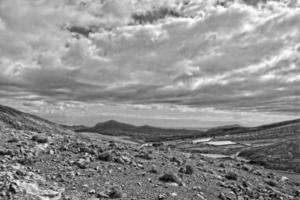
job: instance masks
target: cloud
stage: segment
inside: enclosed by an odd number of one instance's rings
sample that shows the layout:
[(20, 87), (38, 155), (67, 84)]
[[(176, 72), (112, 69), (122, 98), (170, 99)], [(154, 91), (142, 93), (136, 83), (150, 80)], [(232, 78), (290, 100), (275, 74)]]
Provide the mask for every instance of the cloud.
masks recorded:
[(44, 102), (47, 106), (70, 102), (82, 104), (107, 104), (112, 103), (122, 105), (164, 105), (194, 109), (214, 108), (213, 113), (217, 110), (243, 112), (257, 112), (290, 115), (296, 116), (299, 112), (299, 101), (300, 63), (299, 49), (300, 43), (300, 6), (271, 1), (263, 6), (258, 7), (236, 2), (229, 5), (216, 5), (216, 1), (163, 1), (159, 3), (145, 0), (139, 1), (79, 1), (55, 0), (51, 1), (5, 0), (0, 2), (0, 96), (6, 99), (29, 101), (27, 97), (32, 97), (38, 102)]

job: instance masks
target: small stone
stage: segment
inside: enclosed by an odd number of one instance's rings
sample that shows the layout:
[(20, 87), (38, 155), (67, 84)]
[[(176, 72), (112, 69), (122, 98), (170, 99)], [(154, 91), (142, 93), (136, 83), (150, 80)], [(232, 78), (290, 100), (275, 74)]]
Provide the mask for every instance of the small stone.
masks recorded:
[(108, 196), (111, 198), (122, 198), (123, 195), (122, 195), (120, 187), (118, 187), (114, 186), (116, 187), (112, 187), (108, 193)]
[(175, 157), (173, 157), (169, 160), (172, 162), (175, 162), (179, 167), (182, 163), (182, 161)]
[(233, 193), (235, 192), (230, 191), (227, 191), (219, 193), (219, 199), (224, 200), (237, 200), (237, 198), (235, 194)]
[(176, 174), (172, 172), (168, 172), (164, 174), (160, 177), (159, 178), (160, 181), (165, 182), (172, 182), (180, 184), (178, 185), (183, 185), (183, 183), (180, 177)]
[(10, 143), (15, 143), (19, 142), (19, 139), (15, 137), (10, 138), (7, 142)]
[(97, 192), (93, 189), (89, 191), (89, 194), (95, 194)]
[(167, 195), (165, 194), (159, 194), (158, 196), (158, 200), (162, 200), (166, 198)]
[(192, 189), (196, 191), (201, 191), (202, 190), (201, 186), (194, 186)]
[(278, 185), (277, 184), (274, 180), (268, 179), (266, 179), (265, 182), (267, 184), (270, 186), (274, 187)]
[(225, 178), (229, 179), (230, 180), (237, 180), (238, 179), (238, 175), (234, 172), (230, 171), (226, 173)]
[(34, 142), (35, 141), (39, 143), (47, 143), (48, 141), (48, 137), (41, 135), (35, 135), (31, 138)]
[(179, 169), (179, 172), (182, 173), (186, 174), (191, 175), (194, 173), (194, 170), (192, 166), (190, 165), (186, 165), (186, 166)]
[(79, 168), (84, 169), (86, 169), (88, 164), (88, 162), (84, 159), (80, 159), (75, 163)]
[(170, 192), (170, 196), (175, 197), (179, 196), (178, 195), (176, 192), (172, 192), (171, 194)]
[(50, 155), (54, 155), (55, 151), (54, 153), (54, 150), (50, 149), (49, 152)]
[(110, 198), (108, 195), (103, 192), (99, 192), (96, 196), (99, 198)]
[(151, 160), (154, 158), (149, 154), (151, 153), (144, 152), (139, 153), (141, 154), (136, 155), (136, 157), (141, 158), (147, 160)]
[(152, 173), (156, 173), (154, 174), (158, 173), (158, 169), (156, 165), (151, 165), (150, 168), (149, 172)]
[(9, 185), (9, 192), (14, 193), (12, 194), (16, 194), (18, 191), (18, 186), (15, 184), (13, 183)]
[(98, 159), (104, 161), (109, 162), (113, 160), (113, 156), (111, 152), (105, 152), (103, 153), (102, 153), (98, 155)]

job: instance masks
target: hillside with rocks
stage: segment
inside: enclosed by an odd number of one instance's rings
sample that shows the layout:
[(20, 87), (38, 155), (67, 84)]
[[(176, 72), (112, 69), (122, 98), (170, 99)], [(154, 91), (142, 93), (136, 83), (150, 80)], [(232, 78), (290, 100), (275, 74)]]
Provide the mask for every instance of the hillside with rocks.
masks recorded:
[(287, 140), (278, 142), (274, 144), (267, 146), (247, 149), (241, 152), (239, 155), (249, 159), (251, 163), (255, 164), (262, 165), (268, 168), (280, 170), (287, 170), (294, 171), (300, 174), (300, 133), (299, 136), (292, 139)]
[(245, 127), (234, 125), (236, 126), (229, 126), (213, 128), (209, 129), (206, 133), (206, 135), (213, 135), (213, 136), (217, 135), (219, 140), (227, 139), (230, 138), (230, 140), (238, 141), (253, 140), (272, 139), (276, 139), (280, 138), (285, 139), (290, 137), (294, 137), (298, 135), (299, 135), (300, 129), (300, 119), (294, 119), (296, 120), (292, 120), (276, 123), (258, 126), (256, 127)]
[[(36, 124), (40, 123), (42, 132), (17, 128), (11, 128), (7, 126), (0, 131), (0, 199), (6, 200), (10, 199), (51, 200), (87, 200), (110, 199), (146, 200), (153, 199), (174, 199), (189, 200), (193, 199), (208, 200), (245, 200), (249, 199), (270, 200), (300, 200), (300, 184), (293, 182), (285, 177), (279, 176), (259, 166), (253, 166), (245, 162), (234, 160), (222, 160), (207, 158), (197, 154), (181, 152), (167, 145), (149, 145), (129, 144), (108, 140), (83, 137), (73, 132), (69, 131), (62, 133), (53, 131), (58, 126), (53, 123), (53, 128), (48, 124), (43, 127), (44, 120), (38, 121), (36, 117)], [(22, 118), (22, 124), (27, 124), (26, 119), (14, 113), (15, 119)], [(1, 116), (7, 116), (6, 111), (1, 110)], [(0, 119), (3, 125), (5, 120)], [(33, 121), (28, 120), (28, 125)], [(23, 116), (27, 114), (19, 113)]]
[(60, 133), (66, 132), (70, 129), (64, 128), (64, 127), (54, 123), (31, 114), (25, 113), (15, 109), (6, 106), (0, 105), (0, 130), (7, 129), (13, 129), (27, 131), (43, 132), (45, 131), (47, 132)]

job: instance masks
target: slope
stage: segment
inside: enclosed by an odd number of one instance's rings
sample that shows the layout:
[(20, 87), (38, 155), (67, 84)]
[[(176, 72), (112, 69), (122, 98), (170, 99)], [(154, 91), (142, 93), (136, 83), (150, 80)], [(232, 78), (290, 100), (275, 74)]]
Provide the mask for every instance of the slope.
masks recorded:
[(41, 118), (30, 114), (25, 113), (20, 111), (6, 106), (0, 105), (0, 130), (7, 129), (12, 129), (23, 130), (39, 132), (56, 132), (60, 133), (68, 131), (69, 130), (59, 125)]

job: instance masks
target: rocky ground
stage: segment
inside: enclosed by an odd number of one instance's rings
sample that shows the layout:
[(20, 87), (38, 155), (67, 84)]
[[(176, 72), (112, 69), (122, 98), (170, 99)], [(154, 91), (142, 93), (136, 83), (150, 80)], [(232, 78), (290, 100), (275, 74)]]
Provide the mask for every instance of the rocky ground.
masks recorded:
[(53, 200), (76, 200), (87, 199), (91, 200), (104, 199), (133, 199), (137, 200), (146, 199), (189, 199), (212, 200), (216, 199), (227, 200), (239, 200), (256, 199), (263, 200), (300, 199), (300, 186), (283, 177), (278, 176), (262, 168), (252, 166), (238, 161), (226, 160), (222, 161), (206, 158), (196, 154), (186, 154), (165, 146), (140, 146), (136, 144), (127, 144), (110, 141), (92, 141), (88, 138), (84, 138), (74, 133), (59, 134), (51, 133), (40, 133), (11, 129), (3, 129), (0, 133), (0, 199)]

